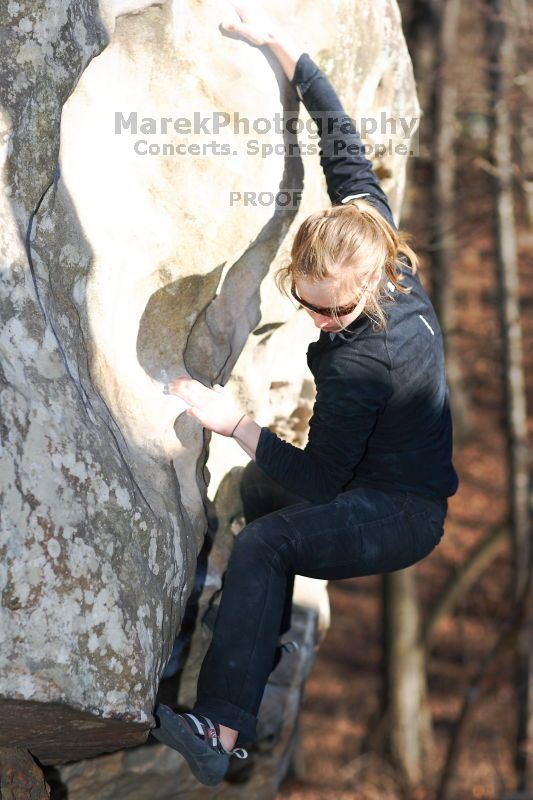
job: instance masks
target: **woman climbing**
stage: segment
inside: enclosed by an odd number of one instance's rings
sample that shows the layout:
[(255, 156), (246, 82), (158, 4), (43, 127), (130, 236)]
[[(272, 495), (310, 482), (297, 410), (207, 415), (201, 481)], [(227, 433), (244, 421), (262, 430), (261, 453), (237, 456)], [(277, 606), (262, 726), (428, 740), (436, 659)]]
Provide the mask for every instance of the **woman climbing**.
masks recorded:
[(243, 473), (241, 488), (246, 525), (234, 540), (211, 642), (199, 674), (196, 703), (190, 713), (176, 713), (161, 703), (154, 712), (158, 722), (151, 735), (182, 753), (198, 781), (210, 786), (222, 781), (232, 753), (243, 759), (248, 753), (234, 744), (255, 741), (258, 711), (266, 683), (280, 655), (280, 635), (289, 630), (294, 575), (333, 580), (402, 570), (426, 557), (441, 540), (449, 498), (459, 485), (452, 461), (452, 429), (441, 332), (435, 312), (417, 274), (417, 257), (407, 243), (407, 235), (397, 230), (386, 196), (365, 154), (359, 135), (326, 76), (308, 54), (284, 43), (268, 24), (254, 22), (254, 13), (234, 3), (238, 21), (223, 25), (225, 30), (255, 45), (270, 47), (319, 130), (322, 165), (332, 206), (304, 219), (293, 241), (290, 262), (276, 274), (279, 289), (287, 287), (320, 330), (319, 339), (308, 346), (307, 359), (317, 390), (305, 449), (295, 447), (249, 417), (219, 384), (211, 388), (187, 377), (175, 380), (166, 388), (189, 404), (187, 411), (207, 429), (235, 439), (251, 459)]

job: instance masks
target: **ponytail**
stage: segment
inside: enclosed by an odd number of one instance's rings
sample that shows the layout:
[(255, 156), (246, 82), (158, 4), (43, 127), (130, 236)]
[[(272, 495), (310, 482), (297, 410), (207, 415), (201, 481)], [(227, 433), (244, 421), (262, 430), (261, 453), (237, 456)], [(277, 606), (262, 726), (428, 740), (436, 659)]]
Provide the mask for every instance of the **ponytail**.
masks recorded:
[[(275, 281), (280, 291), (288, 296), (288, 283), (298, 276), (312, 282), (318, 282), (325, 279), (338, 278), (338, 288), (358, 291), (367, 279), (377, 271), (381, 276), (374, 290), (369, 291), (363, 311), (374, 322), (378, 329), (383, 329), (386, 324), (384, 305), (394, 299), (387, 285), (392, 284), (395, 290), (403, 294), (409, 293), (411, 289), (401, 284), (405, 276), (402, 268), (408, 266), (413, 274), (419, 269), (419, 259), (408, 243), (412, 238), (410, 233), (395, 230), (372, 203), (364, 198), (355, 198), (347, 203), (333, 206), (311, 215), (303, 221), (294, 238), (288, 261), (276, 271)], [(334, 316), (335, 321), (340, 325), (339, 318)]]

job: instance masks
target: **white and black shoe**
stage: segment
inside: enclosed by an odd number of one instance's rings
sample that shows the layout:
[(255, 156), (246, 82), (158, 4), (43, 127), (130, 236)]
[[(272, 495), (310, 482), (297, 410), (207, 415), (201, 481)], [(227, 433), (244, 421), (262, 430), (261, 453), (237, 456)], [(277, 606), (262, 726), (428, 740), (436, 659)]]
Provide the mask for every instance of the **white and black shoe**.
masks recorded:
[(243, 747), (227, 751), (220, 740), (220, 728), (218, 723), (214, 723), (208, 718), (203, 715), (188, 712), (182, 713), (175, 713), (167, 705), (159, 704), (154, 711), (154, 715), (159, 723), (158, 727), (151, 729), (150, 733), (156, 739), (181, 753), (198, 781), (205, 785), (213, 786), (222, 781), (228, 769), (230, 756), (234, 755), (242, 759), (249, 755)]

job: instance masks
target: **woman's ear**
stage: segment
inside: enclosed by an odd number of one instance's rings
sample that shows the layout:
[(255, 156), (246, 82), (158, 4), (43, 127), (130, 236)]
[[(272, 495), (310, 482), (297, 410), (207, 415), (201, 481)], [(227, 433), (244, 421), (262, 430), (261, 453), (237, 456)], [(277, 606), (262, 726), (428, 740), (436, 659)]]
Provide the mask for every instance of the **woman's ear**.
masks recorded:
[(383, 276), (382, 272), (378, 271), (377, 270), (375, 274), (372, 278), (369, 283), (368, 289), (372, 292), (375, 291)]

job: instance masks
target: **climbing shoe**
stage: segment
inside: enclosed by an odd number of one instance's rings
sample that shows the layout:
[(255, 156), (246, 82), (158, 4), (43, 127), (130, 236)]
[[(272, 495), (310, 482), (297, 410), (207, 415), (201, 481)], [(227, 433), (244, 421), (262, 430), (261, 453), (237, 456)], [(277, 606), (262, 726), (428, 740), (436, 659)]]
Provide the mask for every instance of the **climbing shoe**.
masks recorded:
[(210, 719), (200, 714), (187, 713), (175, 713), (167, 705), (159, 704), (153, 713), (158, 723), (158, 727), (151, 729), (150, 733), (154, 738), (176, 750), (184, 757), (197, 780), (204, 785), (213, 786), (222, 781), (228, 769), (230, 756), (234, 755), (242, 759), (249, 755), (244, 748), (235, 748), (229, 751), (225, 749), (220, 740), (220, 727), (218, 723), (212, 723)]

